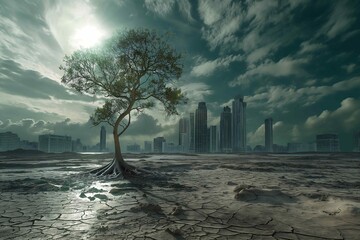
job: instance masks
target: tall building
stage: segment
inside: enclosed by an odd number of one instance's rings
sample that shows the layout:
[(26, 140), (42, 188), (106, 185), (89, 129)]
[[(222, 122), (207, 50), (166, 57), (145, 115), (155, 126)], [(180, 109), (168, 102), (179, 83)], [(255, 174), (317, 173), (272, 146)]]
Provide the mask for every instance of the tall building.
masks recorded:
[(340, 150), (339, 139), (337, 134), (321, 134), (316, 136), (316, 147), (318, 152), (339, 152)]
[(314, 142), (304, 143), (300, 143), (292, 142), (287, 144), (287, 150), (289, 153), (302, 152), (315, 152), (316, 150), (316, 143)]
[(158, 138), (154, 138), (153, 142), (154, 152), (157, 153), (162, 153), (163, 151), (163, 143), (166, 142), (164, 137), (156, 137)]
[(48, 134), (44, 135), (40, 135), (39, 138), (39, 142), (38, 147), (39, 145), (39, 150), (44, 152), (51, 153), (71, 152), (72, 150), (72, 144), (71, 137), (69, 136), (63, 136), (57, 135)]
[(231, 152), (232, 150), (232, 116), (230, 107), (226, 106), (221, 114), (220, 121), (220, 151), (223, 152)]
[(131, 152), (135, 153), (140, 152), (140, 145), (139, 145), (135, 143), (134, 144), (128, 145), (127, 146), (127, 152)]
[(21, 143), (20, 140), (20, 139), (17, 134), (10, 132), (3, 132), (5, 133), (0, 133), (0, 151), (5, 151), (14, 150), (20, 148)]
[(212, 153), (218, 152), (218, 137), (217, 130), (216, 126), (210, 126), (209, 131), (209, 152)]
[(190, 113), (190, 116), (189, 121), (190, 119), (189, 128), (189, 150), (190, 152), (194, 152), (195, 150), (195, 117), (194, 113)]
[(265, 151), (268, 152), (273, 152), (273, 120), (272, 118), (268, 118), (266, 119), (265, 120)]
[(100, 136), (100, 150), (101, 152), (106, 151), (106, 130), (104, 126), (101, 127)]
[(183, 152), (187, 152), (189, 149), (189, 120), (186, 118), (181, 118), (179, 121), (179, 145), (183, 150)]
[(246, 105), (247, 105), (242, 96), (241, 97), (240, 95), (235, 97), (233, 102), (232, 103), (232, 148), (233, 152), (245, 152), (246, 150)]
[(208, 139), (207, 118), (207, 112), (206, 103), (204, 102), (199, 102), (197, 110), (196, 108), (195, 117), (195, 152), (202, 153), (208, 152)]
[(149, 141), (144, 141), (144, 152), (149, 153), (153, 152), (152, 151), (152, 143)]
[(360, 152), (360, 131), (355, 134), (354, 135), (354, 144), (353, 151), (356, 152)]

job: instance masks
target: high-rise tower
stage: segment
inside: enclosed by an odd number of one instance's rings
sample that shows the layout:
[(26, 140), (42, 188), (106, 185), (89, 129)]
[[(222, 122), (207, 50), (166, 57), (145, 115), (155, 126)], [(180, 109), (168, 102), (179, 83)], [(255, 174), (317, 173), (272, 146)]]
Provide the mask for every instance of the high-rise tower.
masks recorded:
[(190, 152), (194, 152), (195, 150), (195, 118), (194, 113), (190, 113), (190, 125), (189, 123), (190, 127), (189, 132), (190, 134), (189, 139), (190, 147), (189, 145), (189, 150)]
[(273, 120), (272, 118), (268, 118), (266, 119), (265, 120), (265, 148), (266, 152), (273, 152)]
[(232, 116), (230, 107), (226, 106), (221, 114), (220, 121), (220, 151), (223, 152), (231, 152), (232, 150)]
[(210, 153), (214, 153), (218, 151), (218, 140), (217, 127), (215, 126), (210, 126), (209, 128), (209, 132), (208, 136), (209, 140), (209, 151)]
[(206, 103), (204, 102), (199, 102), (197, 110), (196, 108), (195, 119), (195, 152), (204, 153), (204, 152), (208, 152), (208, 139), (207, 118), (207, 112)]
[(101, 152), (106, 151), (106, 130), (104, 126), (101, 127), (100, 136), (100, 150)]
[(235, 97), (233, 102), (232, 103), (232, 148), (233, 152), (245, 152), (246, 150), (246, 102), (244, 102), (243, 97), (239, 95)]
[(181, 118), (179, 121), (179, 145), (182, 146), (183, 150), (183, 151), (187, 152), (189, 149), (189, 120), (186, 118)]

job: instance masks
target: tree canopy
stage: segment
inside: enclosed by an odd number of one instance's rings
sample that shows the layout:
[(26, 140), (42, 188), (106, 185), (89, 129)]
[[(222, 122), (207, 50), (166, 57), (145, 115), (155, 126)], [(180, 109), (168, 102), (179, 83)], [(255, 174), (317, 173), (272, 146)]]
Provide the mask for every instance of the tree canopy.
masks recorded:
[[(181, 55), (172, 47), (168, 44), (164, 35), (160, 35), (153, 31), (146, 29), (133, 29), (117, 33), (100, 47), (79, 50), (70, 55), (64, 57), (64, 64), (59, 68), (65, 72), (62, 78), (62, 82), (79, 92), (98, 96), (105, 99), (104, 105), (96, 109), (91, 118), (92, 122), (97, 125), (105, 121), (116, 128), (120, 125), (125, 131), (130, 121), (130, 112), (134, 110), (141, 111), (144, 109), (153, 107), (156, 100), (162, 103), (167, 114), (177, 114), (176, 106), (185, 101), (184, 96), (180, 89), (174, 86), (173, 81), (179, 79), (182, 73)], [(128, 120), (125, 125), (121, 121), (127, 116)]]

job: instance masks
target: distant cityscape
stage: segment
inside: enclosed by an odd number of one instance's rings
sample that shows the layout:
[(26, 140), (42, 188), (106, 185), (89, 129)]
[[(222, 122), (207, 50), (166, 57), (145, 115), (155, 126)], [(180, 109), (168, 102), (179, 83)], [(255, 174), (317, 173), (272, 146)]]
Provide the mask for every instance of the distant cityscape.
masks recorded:
[[(264, 120), (265, 130), (264, 145), (257, 145), (253, 148), (246, 143), (246, 107), (247, 105), (242, 96), (236, 96), (232, 102), (232, 108), (225, 106), (220, 116), (220, 122), (219, 126), (213, 125), (208, 127), (207, 118), (207, 108), (205, 102), (199, 102), (198, 107), (195, 111), (190, 113), (188, 117), (183, 117), (179, 120), (178, 129), (178, 143), (169, 142), (162, 136), (154, 138), (153, 141), (144, 141), (143, 148), (137, 143), (131, 144), (126, 146), (126, 152), (135, 153), (201, 153), (234, 153), (257, 152), (297, 153), (298, 152), (340, 152), (340, 141), (337, 133), (327, 133), (315, 135), (313, 142), (290, 142), (285, 146), (273, 143), (274, 132), (273, 129), (273, 120), (271, 117)], [(10, 132), (0, 133), (0, 151), (6, 151), (18, 149), (31, 150), (39, 150), (48, 153), (75, 152), (108, 152), (106, 141), (106, 130), (103, 125), (100, 131), (98, 144), (91, 146), (83, 145), (80, 139), (72, 140), (72, 136), (66, 136), (50, 134), (39, 135), (38, 142), (32, 142), (25, 140), (21, 140), (17, 134)], [(360, 152), (360, 131), (354, 134), (353, 143), (353, 152)]]

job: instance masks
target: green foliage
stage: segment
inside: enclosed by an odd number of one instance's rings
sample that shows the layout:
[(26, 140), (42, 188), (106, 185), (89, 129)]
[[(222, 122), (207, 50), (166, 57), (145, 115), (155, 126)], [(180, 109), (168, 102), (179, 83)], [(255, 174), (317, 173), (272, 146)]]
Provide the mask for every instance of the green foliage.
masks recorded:
[(166, 38), (157, 34), (156, 32), (145, 29), (136, 29), (117, 33), (101, 47), (90, 49), (84, 49), (76, 51), (72, 55), (64, 57), (64, 64), (59, 68), (65, 72), (62, 78), (62, 82), (79, 92), (94, 95), (100, 98), (104, 98), (105, 102), (103, 106), (96, 109), (91, 119), (96, 126), (102, 122), (107, 122), (117, 129), (123, 119), (130, 116), (131, 111), (135, 110), (140, 111), (154, 106), (156, 101), (160, 101), (163, 105), (167, 114), (177, 114), (176, 106), (186, 101), (180, 89), (173, 86), (172, 81), (180, 78), (183, 66), (180, 62), (182, 56), (166, 42)]

